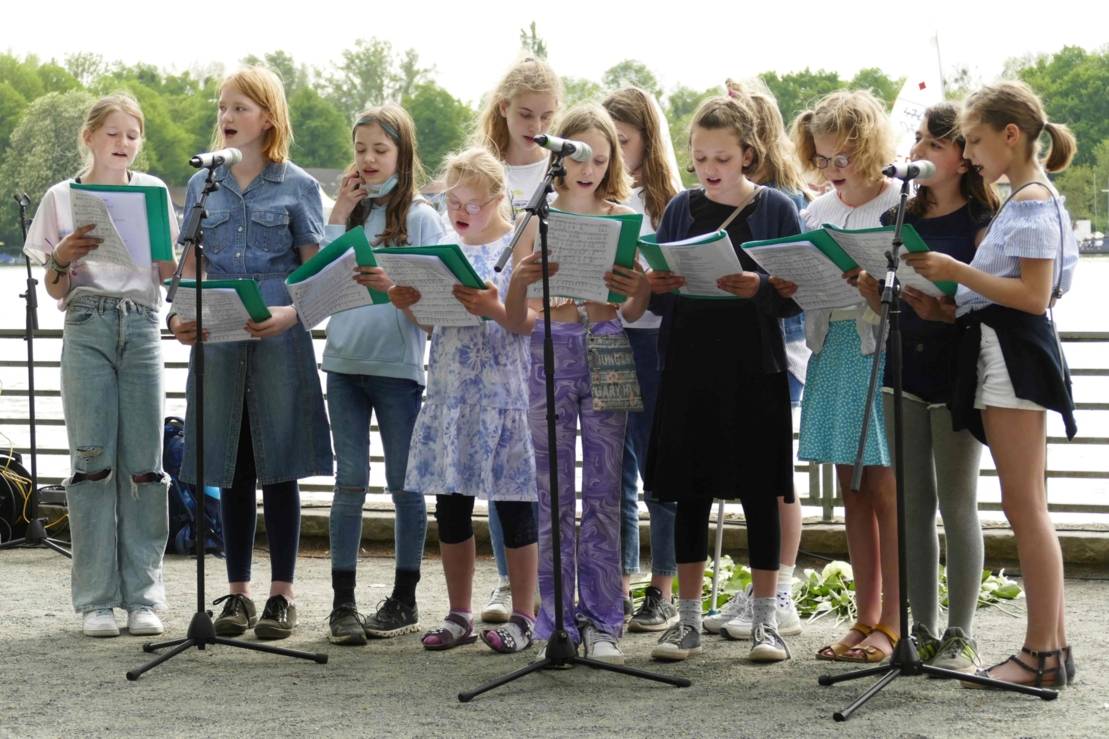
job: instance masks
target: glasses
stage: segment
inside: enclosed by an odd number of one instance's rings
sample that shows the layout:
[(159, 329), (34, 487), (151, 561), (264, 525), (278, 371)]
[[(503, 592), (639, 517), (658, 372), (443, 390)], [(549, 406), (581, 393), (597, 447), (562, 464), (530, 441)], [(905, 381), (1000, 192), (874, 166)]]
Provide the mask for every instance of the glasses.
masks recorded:
[(814, 155), (810, 161), (816, 168), (822, 170), (831, 165), (838, 169), (842, 169), (848, 167), (851, 160), (846, 154), (838, 154), (830, 158), (819, 155)]
[(475, 201), (471, 201), (463, 203), (452, 197), (447, 197), (447, 209), (455, 211), (464, 210), (471, 215), (475, 215), (481, 211), (485, 206), (497, 199), (496, 195), (482, 203)]

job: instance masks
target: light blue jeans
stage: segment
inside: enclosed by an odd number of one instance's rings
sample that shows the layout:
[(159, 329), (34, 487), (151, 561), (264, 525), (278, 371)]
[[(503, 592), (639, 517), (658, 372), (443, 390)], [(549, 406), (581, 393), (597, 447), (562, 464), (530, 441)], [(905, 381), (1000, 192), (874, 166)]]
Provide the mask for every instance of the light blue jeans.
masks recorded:
[(72, 473), (65, 482), (73, 553), (71, 577), (73, 605), (79, 613), (102, 608), (165, 607), (162, 561), (168, 534), (167, 487), (161, 463), (163, 431), (163, 395), (158, 312), (125, 299), (85, 296), (72, 299), (66, 313), (61, 361), (61, 386)]
[(333, 570), (355, 571), (362, 527), (362, 509), (369, 481), (371, 413), (376, 415), (385, 458), (386, 481), (395, 506), (395, 569), (419, 572), (424, 551), (427, 523), (427, 512), (424, 496), (403, 492), (411, 435), (421, 403), (422, 386), (412, 380), (379, 376), (327, 372), (327, 400), (336, 457), (336, 484), (330, 517), (330, 539)]

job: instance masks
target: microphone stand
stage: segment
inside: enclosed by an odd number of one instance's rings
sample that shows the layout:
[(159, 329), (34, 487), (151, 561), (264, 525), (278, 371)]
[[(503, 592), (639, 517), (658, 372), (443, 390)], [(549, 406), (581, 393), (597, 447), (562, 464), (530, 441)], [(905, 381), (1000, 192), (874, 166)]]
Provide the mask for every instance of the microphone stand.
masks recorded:
[(686, 688), (692, 683), (686, 678), (664, 676), (579, 656), (564, 626), (562, 593), (561, 538), (559, 511), (558, 461), (556, 441), (556, 419), (554, 389), (554, 365), (550, 310), (548, 229), (549, 205), (546, 195), (553, 192), (552, 183), (555, 177), (565, 176), (562, 153), (555, 152), (550, 168), (526, 207), (527, 216), (520, 224), (510, 244), (505, 249), (494, 269), (498, 272), (502, 270), (531, 218), (538, 217), (542, 272), (542, 302), (544, 310), (544, 357), (548, 454), (548, 472), (550, 480), (551, 500), (550, 510), (554, 587), (554, 630), (546, 646), (544, 658), (534, 661), (522, 668), (494, 680), (472, 691), (463, 691), (458, 694), (458, 701), (465, 703), (483, 693), (540, 670), (565, 668), (580, 664), (596, 669), (619, 673)]
[(894, 394), (894, 459), (897, 513), (899, 604), (899, 622), (901, 637), (894, 649), (888, 664), (834, 675), (820, 675), (818, 683), (825, 686), (875, 675), (882, 676), (849, 706), (833, 714), (834, 721), (847, 721), (851, 714), (898, 677), (923, 675), (972, 682), (996, 689), (1033, 695), (1045, 700), (1053, 700), (1059, 695), (1056, 690), (1028, 686), (932, 666), (921, 661), (909, 631), (909, 616), (905, 538), (905, 513), (902, 398), (902, 338), (900, 326), (900, 285), (896, 275), (900, 260), (901, 236), (909, 189), (910, 178), (904, 178), (902, 185), (891, 249), (886, 255), (887, 268), (881, 300), (882, 304), (877, 346), (872, 360), (865, 408), (851, 484), (852, 492), (858, 492), (861, 483), (865, 445), (877, 387), (880, 352), (888, 323), (889, 331), (888, 357), (890, 362)]
[[(34, 334), (38, 330), (36, 281), (33, 277), (29, 257), (24, 253), (26, 272), (26, 290), (20, 297), (25, 300), (25, 338), (27, 350), (29, 424), (30, 440), (30, 483), (27, 520), (28, 526), (23, 537), (0, 543), (0, 549), (20, 547), (45, 547), (71, 559), (73, 554), (66, 548), (66, 543), (49, 537), (46, 531), (45, 518), (38, 517), (39, 492), (38, 487), (37, 460), (36, 407), (34, 365)], [(13, 196), (19, 208), (19, 218), (24, 242), (26, 242), (28, 228), (27, 209), (31, 202), (25, 192)]]
[(302, 652), (263, 644), (220, 637), (215, 634), (211, 611), (205, 611), (205, 557), (208, 526), (204, 500), (205, 493), (204, 474), (204, 354), (202, 294), (203, 268), (202, 221), (206, 214), (204, 208), (208, 196), (220, 187), (214, 180), (214, 171), (223, 161), (214, 161), (207, 168), (207, 175), (200, 197), (186, 216), (179, 241), (184, 244), (184, 249), (167, 294), (167, 301), (172, 302), (176, 294), (190, 248), (194, 255), (195, 275), (196, 327), (197, 335), (193, 356), (195, 399), (196, 490), (198, 495), (195, 552), (197, 564), (197, 609), (191, 621), (185, 639), (143, 644), (143, 651), (149, 653), (165, 648), (172, 648), (143, 665), (126, 673), (127, 680), (136, 681), (146, 672), (192, 647), (204, 651), (208, 645), (222, 645), (310, 660), (325, 665), (329, 659), (326, 654)]

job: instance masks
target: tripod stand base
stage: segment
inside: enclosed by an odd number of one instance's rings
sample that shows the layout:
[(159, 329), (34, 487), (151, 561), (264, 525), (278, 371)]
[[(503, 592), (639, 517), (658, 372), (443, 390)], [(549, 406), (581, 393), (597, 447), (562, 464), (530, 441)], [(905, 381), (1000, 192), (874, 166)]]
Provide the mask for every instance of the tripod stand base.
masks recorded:
[[(933, 677), (971, 682), (994, 689), (1037, 696), (1043, 700), (1053, 700), (1058, 697), (1058, 691), (1050, 689), (1021, 685), (957, 671), (930, 666), (921, 662), (911, 644), (903, 650), (900, 643), (894, 654), (895, 659), (890, 664), (834, 675), (821, 675), (818, 680), (820, 685), (829, 686), (841, 682), (849, 681), (877, 675), (882, 676), (851, 704), (832, 715), (835, 721), (842, 722), (850, 718), (851, 714), (898, 677), (925, 675)], [(909, 653), (910, 659), (902, 661), (896, 658), (903, 653)]]
[(634, 677), (663, 683), (678, 687), (688, 687), (692, 684), (687, 678), (664, 676), (637, 669), (578, 656), (574, 647), (565, 631), (559, 631), (547, 644), (544, 658), (486, 684), (473, 691), (460, 692), (457, 697), (460, 702), (467, 703), (477, 696), (537, 671), (545, 669), (567, 669), (579, 664), (595, 669), (624, 674)]
[(201, 610), (194, 615), (185, 638), (161, 642), (143, 644), (144, 652), (152, 653), (165, 648), (171, 648), (168, 652), (158, 655), (155, 659), (136, 669), (126, 673), (127, 680), (136, 681), (145, 673), (192, 647), (204, 651), (208, 645), (220, 645), (240, 648), (296, 658), (311, 660), (322, 665), (328, 663), (328, 655), (320, 653), (311, 653), (277, 647), (258, 643), (242, 641), (216, 636), (210, 613)]
[(48, 548), (71, 559), (73, 554), (66, 548), (66, 542), (50, 538), (46, 533), (45, 524), (45, 519), (35, 518), (30, 523), (24, 537), (0, 543), (0, 549), (23, 547), (25, 548), (42, 547)]

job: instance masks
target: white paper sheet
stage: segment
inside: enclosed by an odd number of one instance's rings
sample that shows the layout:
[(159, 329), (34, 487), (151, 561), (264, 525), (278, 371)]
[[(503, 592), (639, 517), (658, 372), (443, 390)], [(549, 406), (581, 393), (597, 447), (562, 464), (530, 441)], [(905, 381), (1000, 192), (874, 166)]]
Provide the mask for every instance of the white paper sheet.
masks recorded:
[(706, 241), (703, 236), (658, 245), (672, 273), (685, 277), (686, 284), (679, 290), (679, 294), (697, 297), (734, 297), (733, 294), (719, 288), (716, 283), (721, 277), (741, 273), (743, 269), (735, 253), (729, 237), (725, 232), (721, 238)]
[(429, 255), (396, 254), (383, 250), (374, 253), (378, 264), (395, 284), (414, 288), (420, 292), (421, 299), (410, 308), (420, 325), (427, 326), (476, 326), (481, 324), (481, 318), (470, 313), (453, 295), (452, 290), (460, 281), (438, 257)]
[(799, 241), (744, 249), (749, 256), (771, 275), (785, 279), (798, 285), (798, 289), (793, 298), (804, 310), (832, 309), (856, 305), (863, 300), (857, 289), (852, 287), (843, 279), (841, 270), (809, 241)]
[(351, 249), (323, 268), (316, 274), (300, 282), (288, 285), (288, 290), (302, 322), (309, 328), (314, 327), (330, 316), (346, 310), (373, 304), (371, 296), (367, 288), (353, 281), (354, 270), (357, 265), (355, 251)]
[[(603, 275), (613, 268), (622, 224), (617, 220), (594, 218), (552, 212), (549, 220), (548, 241), (550, 261), (558, 264), (558, 272), (550, 278), (550, 295), (604, 303), (608, 301), (609, 289), (604, 285)], [(542, 298), (542, 282), (536, 282), (529, 286), (528, 298)], [(535, 249), (539, 250), (538, 235)]]
[[(259, 340), (246, 331), (244, 326), (251, 319), (236, 290), (229, 288), (203, 288), (203, 316), (202, 327), (207, 336), (206, 343), (218, 343), (249, 340)], [(175, 293), (173, 305), (182, 319), (188, 321), (195, 320), (196, 312), (195, 289), (182, 287)]]
[(88, 254), (86, 260), (113, 264), (130, 268), (149, 268), (151, 264), (151, 250), (145, 194), (139, 192), (117, 192), (71, 189), (70, 194), (73, 222), (77, 226), (95, 223), (97, 227), (90, 234), (104, 239), (100, 246)]
[[(873, 277), (882, 282), (887, 270), (887, 261), (885, 255), (891, 246), (892, 232), (844, 232), (826, 229), (829, 235), (833, 237), (848, 255)], [(897, 276), (903, 286), (908, 286), (934, 297), (941, 297), (945, 294), (933, 283), (920, 275), (907, 263), (900, 261)], [(900, 253), (902, 257), (909, 252), (902, 246)]]

